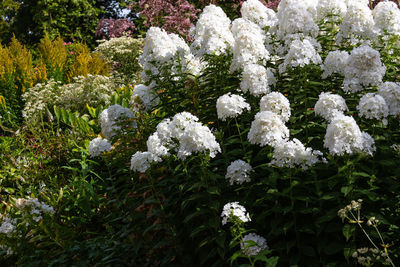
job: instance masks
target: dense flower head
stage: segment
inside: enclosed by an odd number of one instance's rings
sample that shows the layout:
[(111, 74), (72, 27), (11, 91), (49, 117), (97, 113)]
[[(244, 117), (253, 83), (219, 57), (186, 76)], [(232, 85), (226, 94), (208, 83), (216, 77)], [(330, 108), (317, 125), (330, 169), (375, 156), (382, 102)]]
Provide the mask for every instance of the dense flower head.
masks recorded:
[(389, 34), (400, 35), (400, 10), (397, 5), (393, 2), (389, 1), (388, 2), (384, 1), (377, 4), (373, 10), (373, 15), (375, 23), (375, 27), (376, 27), (380, 34), (387, 33)]
[(282, 121), (283, 122), (287, 122), (291, 116), (291, 112), (289, 100), (282, 94), (278, 92), (272, 92), (262, 97), (260, 101), (260, 111), (271, 111), (278, 115)]
[(380, 86), (378, 90), (378, 94), (384, 98), (388, 106), (390, 115), (394, 115), (396, 116), (400, 114), (400, 83), (390, 82), (385, 82)]
[(131, 127), (136, 127), (136, 122), (132, 120), (135, 118), (134, 113), (129, 109), (116, 104), (109, 107), (101, 112), (99, 119), (101, 125), (101, 129), (102, 134), (106, 139), (111, 140), (116, 133), (122, 129), (121, 123), (124, 121), (131, 121), (127, 125)]
[(366, 132), (362, 132), (353, 117), (343, 115), (343, 114), (338, 113), (332, 120), (328, 126), (325, 137), (324, 146), (329, 149), (330, 154), (335, 155), (340, 155), (357, 153), (364, 152), (371, 155), (376, 150), (374, 141), (372, 137)]
[(32, 219), (37, 222), (41, 220), (43, 218), (43, 214), (47, 213), (48, 214), (54, 214), (55, 212), (53, 207), (44, 203), (40, 201), (36, 198), (28, 197), (26, 198), (20, 198), (16, 200), (16, 207), (23, 212), (29, 212), (30, 216), (32, 216)]
[(279, 67), (280, 74), (286, 71), (288, 67), (290, 68), (303, 67), (310, 64), (314, 64), (319, 65), (322, 61), (320, 56), (316, 50), (312, 42), (307, 39), (302, 40), (295, 39), (290, 45), (289, 51), (286, 55), (283, 63)]
[(210, 4), (204, 8), (197, 22), (195, 27), (191, 29), (190, 33), (194, 40), (191, 46), (192, 51), (194, 55), (199, 56), (206, 54), (214, 54), (218, 55), (226, 53), (230, 48), (234, 46), (234, 39), (232, 34), (230, 28), (231, 21), (220, 7)]
[(100, 155), (104, 152), (106, 152), (112, 150), (112, 146), (110, 142), (106, 139), (103, 139), (99, 137), (97, 137), (90, 141), (88, 150), (91, 157), (95, 157)]
[(353, 93), (362, 90), (363, 86), (376, 86), (380, 84), (384, 75), (386, 71), (386, 67), (382, 64), (379, 52), (367, 45), (363, 45), (352, 50), (345, 67), (344, 72), (345, 79), (343, 85), (344, 83), (344, 91)]
[(319, 0), (316, 9), (317, 9), (316, 14), (316, 20), (318, 21), (333, 22), (337, 22), (342, 18), (344, 17), (347, 11), (347, 7), (346, 3), (342, 0)]
[(237, 202), (231, 202), (224, 205), (223, 210), (221, 214), (222, 220), (222, 224), (224, 225), (228, 223), (228, 222), (232, 222), (232, 217), (238, 218), (241, 222), (245, 223), (246, 222), (251, 221), (249, 214), (244, 207)]
[(211, 157), (215, 157), (216, 154), (221, 151), (221, 149), (210, 129), (199, 122), (197, 117), (187, 112), (177, 113), (172, 119), (167, 119), (158, 124), (156, 132), (147, 139), (147, 145), (148, 151), (152, 153), (155, 156), (160, 158), (170, 154), (170, 150), (174, 150), (176, 152), (179, 159), (184, 159), (194, 153), (203, 152), (209, 152)]
[(341, 74), (339, 75), (344, 75), (344, 70), (346, 66), (347, 62), (348, 59), (350, 55), (345, 51), (336, 50), (334, 51), (330, 51), (325, 59), (323, 64), (322, 67), (323, 71), (322, 78), (326, 78), (334, 73)]
[(307, 148), (296, 138), (292, 140), (285, 140), (278, 142), (274, 149), (273, 158), (269, 165), (280, 167), (286, 167), (293, 168), (298, 166), (304, 168), (302, 169), (307, 169), (313, 165), (321, 160), (326, 161), (322, 157), (322, 153), (318, 150), (314, 150), (308, 147)]
[(217, 99), (216, 106), (218, 117), (220, 120), (224, 121), (228, 118), (234, 118), (241, 114), (242, 114), (243, 111), (247, 109), (248, 111), (251, 109), (249, 104), (245, 102), (245, 99), (241, 96), (229, 93), (222, 96), (221, 96)]
[[(268, 249), (268, 246), (265, 238), (256, 234), (252, 233), (246, 235), (243, 237), (243, 241), (240, 244), (241, 249), (244, 254), (248, 256), (254, 256), (258, 255), (261, 251)], [(250, 243), (250, 242), (254, 242), (255, 244)]]
[(251, 181), (250, 176), (251, 171), (252, 173), (252, 169), (251, 165), (246, 162), (242, 160), (235, 160), (228, 166), (226, 175), (225, 176), (226, 179), (229, 179), (230, 185), (237, 184), (241, 185), (245, 182), (249, 182)]
[(248, 139), (250, 143), (254, 144), (258, 144), (262, 146), (268, 145), (273, 147), (280, 141), (289, 137), (289, 131), (282, 121), (279, 115), (273, 112), (269, 111), (261, 111), (255, 115), (254, 121), (252, 122), (250, 130), (248, 134)]
[(348, 110), (345, 100), (343, 97), (337, 94), (333, 94), (330, 92), (322, 92), (319, 96), (319, 98), (314, 107), (314, 111), (316, 115), (318, 115), (322, 117), (329, 122), (337, 113), (342, 113)]
[(1, 225), (0, 226), (0, 234), (4, 234), (8, 236), (9, 237), (11, 237), (12, 234), (16, 232), (17, 221), (16, 219), (12, 219), (6, 216), (3, 221)]
[(385, 99), (381, 96), (377, 94), (372, 93), (368, 93), (363, 96), (362, 96), (358, 105), (357, 108), (360, 117), (364, 117), (368, 119), (372, 119), (383, 120), (384, 125), (385, 124), (387, 123), (386, 118), (388, 116), (389, 110), (388, 106), (386, 103)]
[(279, 39), (284, 39), (286, 35), (289, 35), (301, 33), (305, 36), (311, 36), (315, 38), (318, 34), (319, 29), (317, 25), (313, 19), (313, 15), (315, 12), (315, 8), (313, 7), (316, 2), (312, 0), (311, 1), (305, 0), (282, 0), (279, 5), (277, 14), (278, 20), (278, 26), (277, 35)]
[(250, 21), (243, 18), (238, 18), (233, 21), (232, 26), (232, 32), (235, 40), (235, 44), (233, 50), (233, 58), (231, 68), (231, 70), (237, 70), (242, 69), (245, 65), (250, 64), (257, 64), (255, 63), (265, 64), (269, 58), (269, 53), (264, 44), (265, 40), (265, 35), (262, 29), (256, 24)]
[(245, 65), (242, 73), (242, 79), (240, 85), (240, 89), (245, 93), (249, 91), (251, 95), (257, 96), (269, 93), (270, 91), (270, 86), (276, 82), (274, 75), (270, 69), (266, 69), (264, 66), (256, 64), (249, 64)]
[(159, 103), (159, 99), (156, 93), (153, 88), (154, 88), (154, 83), (153, 83), (148, 86), (147, 86), (143, 84), (139, 84), (134, 86), (131, 98), (130, 103), (131, 106), (134, 111), (146, 110), (148, 111)]
[(117, 38), (125, 35), (132, 35), (132, 34), (135, 30), (136, 29), (134, 24), (128, 19), (124, 18), (116, 19), (111, 19), (113, 18), (108, 19), (102, 18), (98, 22), (95, 34), (96, 37), (105, 38)]
[(150, 167), (152, 162), (157, 161), (159, 161), (160, 160), (156, 157), (150, 152), (143, 152), (137, 151), (131, 158), (131, 170), (135, 171), (136, 172), (144, 172)]
[(258, 0), (247, 0), (242, 4), (241, 11), (242, 18), (249, 20), (256, 24), (262, 28), (274, 26), (277, 22), (277, 17), (275, 11), (269, 8), (264, 5)]
[(360, 38), (365, 39), (369, 39), (373, 38), (375, 34), (374, 29), (374, 21), (372, 13), (367, 3), (360, 1), (350, 1), (348, 5), (346, 14), (340, 26), (340, 30), (336, 38), (338, 43), (341, 43), (343, 39), (349, 39), (351, 43), (358, 43)]

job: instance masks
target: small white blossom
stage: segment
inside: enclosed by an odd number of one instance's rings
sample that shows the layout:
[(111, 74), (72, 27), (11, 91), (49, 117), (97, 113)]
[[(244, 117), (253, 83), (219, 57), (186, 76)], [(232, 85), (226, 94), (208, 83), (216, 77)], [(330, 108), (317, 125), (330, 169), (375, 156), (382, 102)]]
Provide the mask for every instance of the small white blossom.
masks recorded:
[(373, 119), (382, 120), (385, 125), (387, 123), (386, 118), (388, 116), (389, 110), (385, 100), (382, 96), (376, 94), (370, 93), (368, 93), (361, 97), (358, 107), (357, 105), (357, 110), (359, 111), (359, 115), (360, 117), (364, 117), (368, 119)]
[(116, 104), (109, 107), (101, 112), (99, 119), (101, 126), (102, 134), (106, 139), (111, 140), (116, 133), (122, 129), (121, 123), (124, 121), (131, 121), (127, 125), (132, 127), (136, 127), (136, 122), (132, 120), (135, 118), (134, 113), (129, 109)]
[(153, 82), (151, 85), (147, 86), (143, 84), (139, 84), (134, 86), (131, 98), (130, 103), (134, 111), (146, 110), (148, 111), (159, 103), (159, 99), (156, 93), (153, 89), (153, 88), (155, 84)]
[(336, 23), (340, 21), (340, 19), (344, 17), (347, 11), (347, 7), (346, 3), (342, 0), (319, 0), (318, 2), (316, 16), (316, 20), (318, 21), (331, 22)]
[(252, 122), (250, 130), (248, 134), (248, 139), (250, 143), (254, 144), (258, 144), (262, 146), (268, 145), (274, 147), (277, 143), (283, 139), (287, 139), (289, 136), (289, 131), (280, 118), (280, 116), (270, 111), (261, 111), (255, 115), (254, 121)]
[(9, 238), (16, 230), (16, 226), (17, 222), (16, 219), (12, 219), (6, 216), (3, 221), (0, 227), (0, 234), (4, 234), (8, 236)]
[(348, 116), (338, 113), (331, 121), (327, 128), (325, 137), (324, 146), (329, 149), (330, 154), (343, 156), (345, 154), (350, 154), (364, 152), (371, 155), (376, 150), (374, 140), (369, 134), (365, 132), (361, 132), (358, 126), (353, 117)]
[(330, 93), (332, 92), (322, 92), (319, 96), (319, 98), (314, 107), (314, 111), (316, 115), (318, 115), (322, 117), (329, 122), (335, 115), (337, 113), (342, 113), (348, 110), (345, 100), (342, 96), (335, 94)]
[(258, 0), (246, 0), (242, 5), (241, 10), (241, 14), (243, 18), (251, 21), (259, 26), (263, 29), (266, 27), (270, 27), (274, 26), (277, 22), (277, 17), (275, 11), (265, 6)]
[(106, 152), (112, 150), (112, 146), (107, 139), (103, 139), (99, 137), (96, 138), (90, 141), (88, 150), (91, 157), (95, 157), (100, 155), (104, 152)]
[(244, 183), (245, 182), (250, 182), (250, 173), (252, 172), (252, 168), (251, 165), (242, 160), (237, 160), (232, 162), (231, 163), (227, 169), (227, 174), (226, 172), (225, 178), (229, 179), (231, 185), (235, 184), (235, 183), (240, 185)]
[(240, 89), (245, 93), (249, 91), (251, 95), (257, 96), (269, 93), (270, 91), (270, 85), (275, 84), (276, 80), (273, 74), (269, 68), (267, 69), (261, 65), (255, 64), (249, 64), (244, 67), (242, 74), (242, 80), (240, 84)]
[(295, 39), (290, 45), (289, 51), (286, 55), (283, 63), (279, 67), (279, 72), (282, 73), (286, 71), (288, 67), (289, 68), (303, 67), (307, 65), (312, 64), (318, 65), (321, 64), (322, 60), (311, 41), (307, 39), (305, 39), (302, 41)]
[(237, 218), (244, 223), (250, 221), (251, 221), (249, 214), (245, 211), (247, 210), (237, 202), (231, 202), (224, 205), (223, 210), (221, 214), (222, 220), (222, 224), (225, 225), (228, 221), (231, 222), (232, 217), (236, 217)]
[(290, 104), (288, 99), (282, 94), (278, 92), (272, 92), (262, 97), (260, 101), (260, 111), (271, 111), (278, 115), (281, 118), (282, 122), (288, 122), (291, 115)]
[(136, 172), (145, 172), (150, 166), (152, 162), (156, 161), (155, 156), (150, 152), (143, 152), (137, 151), (131, 158), (131, 170), (135, 171)]
[(322, 77), (324, 79), (331, 75), (331, 74), (336, 73), (342, 75), (344, 75), (344, 71), (349, 55), (346, 51), (342, 51), (337, 50), (333, 51), (330, 51), (327, 56), (322, 67), (323, 72)]
[(218, 117), (220, 120), (224, 121), (228, 118), (234, 118), (241, 114), (242, 114), (243, 111), (247, 109), (248, 111), (251, 109), (249, 104), (245, 102), (244, 98), (238, 95), (228, 93), (222, 96), (221, 96), (217, 99), (216, 106)]
[(396, 116), (400, 114), (400, 83), (389, 82), (385, 82), (379, 87), (378, 94), (384, 98), (388, 106), (390, 115), (394, 115)]
[(377, 4), (373, 10), (373, 17), (375, 22), (375, 26), (379, 32), (381, 34), (385, 33), (400, 36), (400, 10), (395, 2), (389, 1), (382, 1)]
[[(251, 233), (246, 235), (243, 238), (243, 242), (240, 243), (240, 245), (242, 252), (248, 256), (254, 256), (258, 255), (261, 251), (269, 249), (265, 238), (253, 233)], [(257, 244), (253, 244), (248, 241), (250, 241), (255, 243)]]

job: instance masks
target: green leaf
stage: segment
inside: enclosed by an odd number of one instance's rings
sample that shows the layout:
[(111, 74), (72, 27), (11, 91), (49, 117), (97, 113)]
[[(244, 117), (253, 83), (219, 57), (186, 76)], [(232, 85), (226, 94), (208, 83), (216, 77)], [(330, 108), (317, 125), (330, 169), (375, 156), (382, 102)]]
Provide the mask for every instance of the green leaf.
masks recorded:
[(353, 225), (347, 224), (343, 226), (342, 232), (344, 236), (346, 239), (346, 241), (348, 241), (354, 232), (355, 231), (355, 227)]

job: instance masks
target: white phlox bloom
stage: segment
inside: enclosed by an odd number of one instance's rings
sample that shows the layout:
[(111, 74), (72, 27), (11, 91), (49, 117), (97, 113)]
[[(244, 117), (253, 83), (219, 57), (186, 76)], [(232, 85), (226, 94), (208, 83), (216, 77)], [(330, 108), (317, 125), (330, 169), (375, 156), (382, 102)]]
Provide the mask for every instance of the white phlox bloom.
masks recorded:
[(388, 105), (386, 103), (385, 99), (381, 96), (377, 94), (371, 93), (367, 93), (361, 98), (357, 108), (360, 117), (364, 117), (368, 119), (373, 119), (382, 120), (384, 124), (387, 124), (386, 116), (387, 118), (389, 111)]
[(145, 42), (143, 50), (143, 54), (139, 58), (139, 62), (143, 65), (143, 70), (141, 75), (143, 81), (148, 81), (149, 79), (147, 72), (149, 72), (154, 75), (160, 74), (159, 68), (168, 63), (172, 64), (175, 56), (178, 55), (183, 56), (191, 52), (189, 47), (182, 38), (175, 34), (169, 34), (162, 29), (157, 27), (151, 27), (146, 34)]
[(333, 51), (330, 51), (327, 56), (322, 66), (322, 70), (324, 71), (322, 75), (323, 80), (334, 73), (341, 74), (339, 75), (344, 75), (344, 70), (346, 66), (347, 61), (350, 55), (345, 51), (342, 51), (337, 50)]
[(223, 210), (221, 214), (222, 220), (222, 225), (224, 225), (228, 222), (231, 222), (232, 217), (236, 217), (237, 218), (244, 223), (250, 221), (251, 221), (249, 214), (250, 213), (247, 213), (245, 208), (237, 202), (231, 202), (224, 205)]
[(131, 165), (130, 169), (134, 171), (135, 172), (139, 172), (143, 173), (150, 167), (152, 162), (159, 161), (157, 157), (156, 157), (150, 152), (143, 152), (137, 151), (131, 158)]
[(101, 125), (101, 129), (102, 134), (106, 139), (111, 140), (116, 133), (122, 129), (121, 123), (125, 121), (130, 121), (125, 125), (132, 127), (136, 127), (136, 122), (132, 120), (135, 118), (134, 113), (129, 109), (116, 104), (109, 107), (101, 112), (99, 119)]
[(233, 71), (243, 69), (244, 66), (248, 64), (257, 64), (255, 63), (265, 64), (269, 59), (269, 53), (264, 44), (265, 40), (265, 35), (262, 29), (256, 24), (250, 21), (243, 18), (239, 18), (234, 20), (232, 24), (232, 32), (235, 39), (235, 44), (233, 50), (233, 58), (232, 63), (230, 68), (232, 72)]
[(1, 225), (0, 226), (0, 234), (4, 234), (8, 236), (9, 237), (11, 237), (12, 234), (16, 232), (17, 219), (12, 219), (6, 216), (3, 221)]
[(104, 152), (106, 152), (112, 150), (112, 146), (110, 142), (106, 139), (103, 139), (99, 137), (97, 137), (90, 141), (88, 150), (91, 157), (96, 157), (100, 155)]
[[(261, 251), (269, 249), (265, 238), (256, 234), (252, 233), (249, 234), (245, 235), (243, 238), (243, 242), (240, 243), (240, 246), (243, 253), (248, 256), (254, 256), (258, 255)], [(250, 243), (249, 241), (256, 243), (257, 244)]]
[(372, 156), (373, 153), (376, 149), (374, 140), (368, 133), (360, 131), (359, 127), (353, 117), (342, 115), (344, 114), (337, 114), (332, 120), (328, 126), (324, 142), (324, 147), (329, 149), (330, 154), (335, 155), (343, 156), (345, 154), (361, 153), (362, 152), (366, 153)]
[(346, 3), (342, 0), (319, 0), (316, 9), (316, 21), (331, 22), (335, 23), (339, 21), (340, 19), (344, 17), (347, 11), (347, 7)]
[(370, 39), (374, 38), (375, 34), (374, 29), (374, 21), (373, 17), (372, 12), (367, 3), (359, 1), (351, 1), (348, 5), (346, 14), (340, 26), (340, 30), (336, 37), (337, 42), (341, 43), (343, 39), (350, 39), (350, 43), (358, 43), (362, 39)]
[(278, 21), (277, 18), (275, 11), (265, 6), (258, 0), (247, 0), (242, 4), (241, 11), (242, 18), (249, 20), (261, 27), (263, 29), (266, 27), (271, 27), (275, 25)]
[(194, 55), (190, 53), (188, 54), (183, 54), (185, 55), (181, 58), (181, 62), (182, 66), (184, 72), (190, 74), (194, 76), (198, 76), (202, 74), (203, 70), (205, 69), (207, 65), (205, 61), (203, 61), (201, 57), (194, 56)]
[(357, 48), (354, 48), (348, 58), (344, 71), (344, 75), (345, 79), (343, 83), (344, 88), (342, 89), (346, 92), (350, 92), (353, 93), (362, 90), (363, 86), (377, 86), (382, 83), (382, 79), (386, 72), (386, 68), (381, 61), (379, 52), (367, 45), (364, 45)]
[(280, 116), (273, 112), (269, 111), (261, 111), (256, 114), (253, 122), (252, 122), (250, 130), (248, 134), (248, 139), (250, 143), (254, 144), (258, 144), (262, 146), (268, 145), (274, 147), (280, 140), (289, 138), (289, 131), (280, 118)]
[(228, 118), (234, 118), (241, 114), (246, 109), (250, 112), (251, 108), (249, 104), (245, 102), (245, 99), (241, 96), (229, 93), (225, 94), (225, 95), (221, 96), (217, 99), (216, 106), (218, 117), (220, 120), (224, 121)]
[(288, 35), (296, 34), (300, 33), (305, 36), (312, 36), (314, 39), (318, 34), (319, 29), (316, 23), (314, 22), (313, 17), (315, 10), (314, 4), (318, 2), (314, 1), (302, 0), (282, 0), (279, 5), (277, 15), (278, 20), (278, 24), (277, 35), (278, 39), (283, 40), (287, 34)]
[(335, 94), (330, 93), (332, 92), (322, 92), (319, 96), (319, 98), (314, 107), (314, 110), (315, 114), (322, 117), (329, 122), (330, 122), (333, 117), (338, 113), (342, 113), (348, 110), (345, 100), (342, 96)]
[(29, 212), (32, 217), (33, 221), (39, 222), (43, 217), (41, 216), (45, 213), (50, 214), (54, 214), (55, 212), (53, 207), (42, 202), (35, 198), (29, 197), (27, 198), (20, 198), (16, 200), (16, 207), (23, 212)]
[(225, 176), (226, 179), (229, 179), (230, 185), (238, 184), (240, 185), (244, 183), (245, 182), (249, 182), (251, 181), (250, 177), (250, 173), (253, 171), (251, 165), (246, 162), (242, 160), (235, 160), (228, 166), (226, 175)]
[(172, 119), (167, 119), (161, 122), (157, 127), (157, 131), (150, 136), (147, 141), (147, 145), (148, 151), (158, 158), (169, 155), (171, 149), (176, 152), (179, 159), (184, 159), (194, 153), (209, 151), (211, 157), (215, 157), (217, 153), (221, 151), (221, 149), (210, 129), (199, 122), (197, 117), (187, 112), (177, 113)]
[(284, 123), (288, 122), (291, 115), (291, 112), (289, 100), (282, 94), (278, 92), (272, 92), (262, 97), (259, 104), (260, 106), (260, 111), (270, 111), (278, 115), (282, 121)]
[(388, 106), (390, 115), (394, 115), (396, 116), (400, 114), (400, 83), (390, 82), (385, 82), (380, 86), (378, 90), (378, 94), (384, 98)]
[(221, 8), (211, 4), (204, 8), (195, 26), (190, 31), (191, 36), (195, 38), (191, 46), (191, 50), (195, 56), (202, 56), (205, 54), (217, 54), (215, 55), (225, 54), (230, 48), (234, 46), (234, 39), (230, 29), (231, 20), (227, 16)]
[(320, 56), (316, 50), (313, 44), (307, 39), (302, 40), (304, 41), (299, 40), (295, 40), (291, 43), (289, 51), (286, 55), (283, 63), (279, 67), (279, 72), (282, 73), (286, 71), (288, 67), (290, 68), (303, 67), (310, 64), (313, 64), (317, 65), (321, 64), (322, 60)]
[(147, 111), (151, 110), (154, 106), (158, 105), (159, 101), (157, 94), (153, 89), (155, 85), (154, 83), (153, 83), (148, 86), (147, 86), (143, 84), (139, 84), (134, 86), (131, 98), (130, 103), (131, 106), (134, 111), (138, 112), (142, 110), (147, 110)]
[(323, 154), (318, 150), (314, 150), (308, 146), (307, 148), (296, 138), (290, 141), (285, 140), (278, 142), (274, 149), (273, 160), (268, 164), (272, 166), (293, 168), (298, 166), (303, 168), (305, 170), (307, 169), (321, 160), (326, 162), (326, 159), (322, 158)]
[(244, 67), (242, 74), (242, 79), (240, 85), (240, 89), (245, 93), (249, 91), (251, 95), (257, 96), (269, 93), (271, 85), (275, 84), (276, 80), (271, 70), (257, 64), (249, 64)]
[(400, 35), (400, 10), (395, 2), (389, 1), (384, 1), (377, 4), (373, 10), (373, 15), (375, 23), (375, 27), (380, 34), (384, 34), (386, 32), (389, 34)]

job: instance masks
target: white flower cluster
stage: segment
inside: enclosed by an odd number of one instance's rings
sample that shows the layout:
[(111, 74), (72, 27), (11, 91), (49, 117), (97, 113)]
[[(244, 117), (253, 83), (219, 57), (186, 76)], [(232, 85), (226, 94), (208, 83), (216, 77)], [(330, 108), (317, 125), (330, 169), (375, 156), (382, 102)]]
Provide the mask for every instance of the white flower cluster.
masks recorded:
[(368, 93), (361, 97), (358, 107), (357, 105), (357, 110), (359, 111), (359, 115), (360, 117), (364, 117), (368, 119), (373, 119), (382, 120), (383, 124), (387, 124), (386, 116), (387, 118), (389, 111), (389, 109), (384, 98), (381, 96), (377, 94), (372, 93)]
[(400, 113), (400, 83), (389, 82), (385, 82), (380, 86), (378, 90), (378, 94), (384, 98), (388, 106), (390, 116), (391, 115), (398, 116)]
[(270, 27), (274, 26), (277, 22), (277, 17), (275, 11), (266, 7), (258, 0), (247, 0), (242, 4), (241, 11), (242, 18), (249, 20), (261, 27), (263, 29), (266, 27)]
[(305, 170), (321, 160), (325, 162), (326, 160), (322, 158), (323, 154), (318, 150), (312, 150), (312, 148), (306, 147), (297, 139), (295, 138), (291, 141), (284, 140), (278, 143), (274, 148), (274, 152), (272, 161), (270, 163), (271, 166), (283, 167), (287, 167), (292, 168), (299, 166)]
[(42, 216), (44, 213), (53, 214), (55, 213), (54, 208), (51, 206), (39, 201), (38, 199), (30, 197), (26, 198), (20, 198), (16, 200), (16, 207), (20, 210), (25, 212), (28, 211), (32, 217), (33, 220), (37, 222), (41, 220), (43, 218)]
[(177, 113), (172, 119), (166, 119), (157, 125), (157, 131), (150, 136), (147, 141), (147, 152), (136, 152), (131, 159), (131, 169), (135, 171), (143, 172), (149, 168), (151, 163), (155, 161), (160, 162), (162, 157), (169, 155), (171, 150), (175, 151), (179, 159), (184, 159), (194, 153), (209, 151), (211, 157), (214, 157), (221, 149), (210, 129), (199, 122), (197, 117), (187, 112)]
[(344, 87), (343, 90), (346, 92), (350, 92), (354, 93), (362, 90), (363, 86), (377, 86), (382, 83), (382, 79), (386, 72), (386, 68), (381, 61), (379, 52), (367, 45), (363, 45), (363, 46), (353, 49), (347, 62), (344, 72), (345, 79), (343, 83)]
[(257, 64), (255, 63), (265, 64), (269, 58), (269, 53), (264, 44), (265, 40), (265, 35), (262, 29), (256, 24), (250, 21), (243, 18), (239, 18), (234, 20), (232, 24), (232, 32), (235, 39), (235, 43), (233, 51), (233, 58), (231, 66), (231, 71), (239, 70), (244, 68), (248, 64)]
[(131, 170), (135, 171), (136, 172), (144, 172), (150, 167), (151, 163), (156, 161), (160, 161), (161, 159), (157, 157), (153, 154), (150, 152), (143, 152), (137, 151), (131, 158)]
[(164, 65), (168, 63), (173, 64), (174, 62), (173, 60), (177, 55), (181, 57), (185, 57), (185, 55), (190, 54), (190, 48), (182, 38), (175, 34), (169, 34), (162, 29), (157, 27), (152, 27), (146, 32), (145, 44), (143, 50), (143, 54), (139, 57), (139, 61), (143, 66), (142, 76), (142, 80), (146, 81), (150, 80), (147, 74), (149, 71), (152, 75), (156, 75), (160, 73), (160, 66)]
[(214, 54), (218, 55), (226, 53), (229, 50), (234, 46), (234, 39), (232, 33), (230, 29), (231, 21), (220, 7), (210, 4), (204, 8), (195, 26), (190, 31), (191, 36), (195, 38), (191, 46), (191, 49), (194, 55), (198, 56), (202, 56), (205, 54)]
[(5, 216), (3, 221), (0, 227), (0, 234), (4, 234), (8, 236), (9, 237), (11, 237), (12, 234), (16, 232), (17, 219), (12, 219), (7, 216)]
[(336, 37), (337, 42), (340, 43), (345, 39), (349, 39), (350, 43), (358, 43), (360, 38), (363, 39), (370, 39), (374, 38), (375, 34), (374, 29), (374, 20), (371, 9), (368, 6), (368, 1), (349, 1), (346, 14), (340, 26), (340, 30)]
[(282, 0), (279, 5), (277, 14), (278, 20), (278, 28), (277, 33), (278, 39), (283, 40), (289, 37), (297, 34), (301, 34), (304, 36), (308, 36), (317, 37), (319, 29), (317, 25), (313, 19), (313, 15), (315, 11), (317, 1), (303, 0)]
[(336, 23), (340, 21), (340, 19), (344, 17), (347, 11), (347, 7), (346, 3), (342, 0), (319, 0), (318, 2), (316, 16), (316, 21), (331, 22)]
[(357, 153), (364, 152), (371, 155), (376, 150), (374, 140), (368, 133), (360, 131), (359, 127), (353, 117), (348, 116), (338, 113), (331, 121), (328, 126), (324, 142), (324, 147), (329, 149), (330, 154), (335, 155), (340, 155)]
[(232, 222), (233, 217), (237, 218), (243, 223), (251, 221), (249, 214), (244, 207), (237, 202), (231, 202), (224, 205), (223, 210), (221, 214), (222, 220), (222, 224), (224, 225), (228, 223), (228, 222)]
[(270, 85), (274, 84), (276, 80), (275, 79), (274, 75), (271, 70), (257, 64), (249, 64), (244, 67), (242, 74), (242, 79), (240, 85), (240, 89), (245, 93), (249, 91), (251, 95), (258, 96), (264, 94), (270, 93)]
[(156, 92), (152, 88), (156, 85), (153, 83), (148, 86), (147, 86), (143, 84), (139, 84), (134, 86), (130, 102), (130, 104), (133, 110), (137, 112), (144, 110), (148, 111), (159, 103), (159, 99)]
[(254, 144), (258, 144), (262, 146), (268, 145), (273, 147), (279, 142), (289, 137), (289, 130), (282, 121), (279, 115), (273, 112), (269, 111), (261, 111), (256, 114), (251, 126), (250, 130), (248, 134), (248, 139), (250, 143)]
[(103, 139), (99, 137), (97, 137), (90, 141), (88, 150), (91, 157), (96, 157), (100, 155), (104, 152), (106, 152), (112, 150), (112, 146), (110, 142), (106, 139)]
[[(248, 256), (254, 256), (258, 255), (261, 251), (269, 249), (265, 238), (256, 234), (252, 233), (249, 234), (245, 235), (243, 238), (243, 242), (240, 243), (240, 246), (243, 253)], [(250, 243), (250, 242), (254, 242), (255, 244)]]
[(260, 111), (269, 111), (273, 112), (279, 116), (281, 120), (285, 123), (288, 122), (291, 115), (290, 104), (288, 99), (282, 94), (278, 92), (271, 92), (261, 98), (259, 106), (260, 106)]
[(249, 111), (251, 108), (249, 104), (245, 102), (245, 99), (241, 96), (229, 93), (226, 94), (222, 96), (221, 96), (217, 99), (216, 106), (218, 117), (220, 120), (224, 121), (228, 118), (235, 118), (239, 115), (242, 114), (243, 111), (247, 109)]
[(252, 173), (252, 169), (251, 165), (242, 160), (235, 160), (228, 166), (226, 175), (225, 176), (226, 179), (229, 179), (230, 185), (238, 184), (240, 185), (244, 183), (245, 182), (249, 182), (251, 181), (250, 176), (251, 171)]
[(342, 96), (335, 94), (330, 93), (332, 92), (322, 92), (319, 96), (319, 98), (314, 107), (314, 111), (316, 115), (318, 115), (322, 117), (329, 122), (331, 121), (334, 116), (338, 113), (342, 113), (348, 110), (345, 100)]
[(129, 121), (125, 125), (132, 127), (136, 127), (136, 122), (132, 120), (135, 118), (134, 113), (129, 109), (121, 106), (117, 104), (115, 104), (102, 111), (100, 115), (99, 120), (101, 125), (101, 129), (102, 134), (106, 139), (111, 140), (118, 132), (122, 130), (122, 122)]
[(279, 72), (282, 73), (286, 71), (288, 67), (290, 68), (303, 67), (310, 64), (314, 64), (318, 65), (321, 64), (322, 60), (320, 56), (313, 45), (314, 41), (306, 39), (302, 40), (295, 39), (290, 45), (289, 51), (286, 55), (283, 63), (279, 67)]
[(336, 50), (334, 51), (330, 51), (327, 56), (322, 67), (323, 72), (322, 76), (323, 80), (334, 73), (341, 74), (339, 75), (344, 75), (344, 70), (346, 66), (349, 55), (346, 51), (342, 51)]
[(99, 40), (100, 44), (96, 47), (95, 52), (100, 53), (102, 58), (109, 62), (117, 61), (119, 62), (123, 58), (130, 58), (133, 53), (137, 54), (141, 54), (143, 52), (142, 47), (143, 43), (143, 39), (138, 39), (126, 36), (122, 36), (117, 38), (111, 38), (108, 40)]
[(380, 34), (388, 33), (394, 35), (400, 35), (400, 10), (395, 2), (389, 1), (384, 1), (378, 3), (373, 10), (373, 17), (375, 22), (375, 26)]

